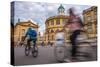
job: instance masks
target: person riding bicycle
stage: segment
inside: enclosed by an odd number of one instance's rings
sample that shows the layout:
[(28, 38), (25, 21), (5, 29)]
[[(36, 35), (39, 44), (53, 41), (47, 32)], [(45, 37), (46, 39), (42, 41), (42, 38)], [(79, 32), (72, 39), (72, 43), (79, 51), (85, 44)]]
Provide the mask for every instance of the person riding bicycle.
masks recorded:
[(77, 45), (76, 42), (77, 44), (76, 40), (78, 36), (79, 35), (80, 35), (81, 30), (82, 32), (82, 27), (84, 26), (82, 21), (81, 18), (74, 13), (74, 8), (70, 8), (69, 11), (69, 15), (68, 24), (64, 25), (67, 26), (72, 34), (70, 35), (70, 39), (72, 46), (72, 56), (71, 54), (72, 58), (75, 58), (76, 54), (77, 47), (75, 46)]
[(24, 41), (26, 37), (27, 39), (27, 43), (28, 47), (30, 47), (30, 43), (31, 41), (35, 44), (32, 46), (36, 47), (37, 36), (37, 32), (33, 29), (31, 27), (29, 28), (28, 29), (25, 35), (24, 39)]

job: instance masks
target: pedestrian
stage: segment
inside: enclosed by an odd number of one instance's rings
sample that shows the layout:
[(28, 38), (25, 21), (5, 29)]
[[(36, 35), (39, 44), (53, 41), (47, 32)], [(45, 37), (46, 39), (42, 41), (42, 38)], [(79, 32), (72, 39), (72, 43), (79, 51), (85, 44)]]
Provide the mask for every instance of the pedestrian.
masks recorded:
[(46, 46), (44, 44), (44, 40), (41, 44), (41, 46)]

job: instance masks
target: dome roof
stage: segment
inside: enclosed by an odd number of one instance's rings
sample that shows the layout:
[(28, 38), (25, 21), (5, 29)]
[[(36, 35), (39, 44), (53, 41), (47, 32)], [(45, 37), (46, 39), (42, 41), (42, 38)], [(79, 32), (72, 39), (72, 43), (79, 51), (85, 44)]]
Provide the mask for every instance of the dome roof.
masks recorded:
[[(46, 19), (46, 22), (45, 23), (50, 20), (52, 20), (52, 19), (68, 19), (68, 16), (64, 14), (60, 14), (55, 16), (53, 16)], [(62, 12), (61, 10), (65, 10), (65, 8), (62, 6), (62, 4), (59, 6), (58, 10), (59, 12)], [(60, 9), (62, 9), (60, 10)], [(63, 12), (65, 12), (63, 11)]]
[(66, 9), (61, 5), (63, 4), (61, 4), (58, 9), (58, 10), (61, 9)]

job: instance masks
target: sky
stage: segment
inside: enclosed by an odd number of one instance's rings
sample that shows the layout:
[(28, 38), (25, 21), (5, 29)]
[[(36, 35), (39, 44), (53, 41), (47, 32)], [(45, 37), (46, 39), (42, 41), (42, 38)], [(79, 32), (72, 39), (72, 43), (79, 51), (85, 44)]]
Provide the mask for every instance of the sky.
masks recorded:
[(14, 8), (15, 8), (14, 12), (15, 10), (14, 14), (15, 12), (14, 17), (14, 23), (15, 25), (18, 21), (19, 18), (21, 22), (22, 21), (26, 21), (30, 20), (34, 23), (39, 25), (39, 30), (42, 35), (45, 30), (45, 22), (47, 18), (58, 15), (58, 9), (61, 4), (62, 4), (65, 9), (65, 15), (68, 15), (68, 10), (70, 7), (74, 7), (76, 9), (76, 13), (80, 15), (82, 18), (82, 11), (91, 7), (92, 6), (86, 5), (75, 5), (69, 4), (55, 3), (47, 3), (35, 2), (31, 2), (19, 1), (15, 1)]

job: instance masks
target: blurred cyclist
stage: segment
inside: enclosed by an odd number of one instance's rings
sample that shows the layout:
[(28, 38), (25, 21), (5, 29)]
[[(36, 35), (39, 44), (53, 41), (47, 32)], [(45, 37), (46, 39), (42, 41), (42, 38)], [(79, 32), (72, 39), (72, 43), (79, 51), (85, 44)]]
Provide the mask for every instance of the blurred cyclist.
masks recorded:
[(25, 35), (24, 39), (24, 41), (26, 37), (27, 39), (27, 43), (28, 47), (30, 47), (30, 43), (31, 41), (35, 44), (33, 45), (35, 48), (36, 44), (37, 38), (37, 33), (34, 29), (33, 31), (32, 28), (28, 28), (28, 29)]
[(69, 11), (69, 15), (68, 24), (64, 25), (66, 26), (71, 30), (69, 31), (73, 34), (70, 35), (70, 38), (72, 46), (72, 58), (75, 58), (76, 54), (76, 48), (77, 50), (76, 44), (77, 46), (76, 42), (77, 44), (76, 39), (78, 35), (79, 35), (82, 30), (81, 30), (83, 26), (83, 24), (80, 17), (75, 14), (74, 12), (74, 8), (70, 8)]

